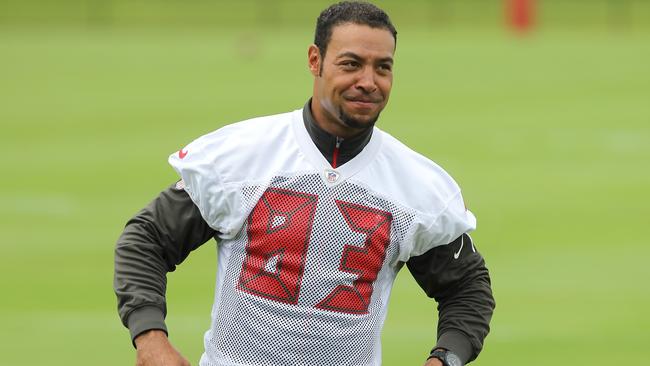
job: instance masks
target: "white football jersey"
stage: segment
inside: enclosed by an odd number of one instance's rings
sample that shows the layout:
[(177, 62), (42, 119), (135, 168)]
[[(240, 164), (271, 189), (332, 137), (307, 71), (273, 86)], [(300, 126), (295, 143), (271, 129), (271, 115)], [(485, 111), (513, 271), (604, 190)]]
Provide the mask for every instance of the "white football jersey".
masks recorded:
[(201, 137), (170, 157), (169, 161), (185, 182), (185, 188), (208, 224), (219, 232), (217, 281), (210, 328), (204, 336), (205, 350), (200, 362), (201, 366), (268, 365), (381, 365), (380, 335), (393, 282), (402, 263), (435, 247), (449, 243), (462, 234), (475, 228), (475, 217), (465, 208), (459, 187), (444, 170), (376, 127), (368, 144), (356, 157), (334, 170), (314, 144), (305, 128), (301, 109), (289, 113), (253, 119), (227, 126)]

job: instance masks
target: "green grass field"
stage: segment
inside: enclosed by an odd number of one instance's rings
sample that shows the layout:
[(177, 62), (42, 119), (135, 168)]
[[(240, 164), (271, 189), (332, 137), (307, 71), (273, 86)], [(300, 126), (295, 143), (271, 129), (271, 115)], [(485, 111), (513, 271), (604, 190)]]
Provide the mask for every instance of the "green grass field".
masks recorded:
[[(474, 237), (491, 270), (497, 307), (485, 350), (475, 365), (574, 365), (647, 364), (650, 335), (650, 243), (647, 232), (650, 208), (650, 33), (646, 31), (544, 31), (521, 38), (496, 30), (425, 30), (402, 28), (396, 57), (395, 84), (391, 100), (378, 125), (445, 167), (461, 184), (468, 205), (480, 223)], [(101, 30), (30, 28), (13, 27), (0, 29), (0, 261), (0, 365), (130, 365), (135, 358), (127, 332), (119, 322), (112, 288), (113, 246), (126, 220), (176, 178), (165, 158), (194, 138), (232, 121), (300, 108), (311, 93), (311, 79), (305, 64), (312, 29), (257, 32), (253, 30), (171, 30), (159, 29)], [(202, 349), (202, 334), (208, 328), (215, 276), (215, 244), (205, 244), (169, 277), (169, 326), (173, 343), (196, 365)], [(406, 270), (398, 278), (383, 336), (385, 365), (420, 365), (435, 339), (435, 304), (426, 298)]]

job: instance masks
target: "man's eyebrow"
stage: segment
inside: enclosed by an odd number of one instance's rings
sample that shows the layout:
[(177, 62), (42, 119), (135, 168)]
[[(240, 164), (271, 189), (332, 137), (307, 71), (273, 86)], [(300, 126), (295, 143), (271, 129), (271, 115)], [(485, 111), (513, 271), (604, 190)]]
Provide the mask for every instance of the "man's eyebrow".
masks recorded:
[(381, 63), (388, 63), (392, 64), (394, 63), (394, 59), (391, 57), (384, 57), (386, 58), (382, 58), (378, 60), (380, 64)]
[(352, 58), (358, 60), (362, 60), (362, 57), (361, 57), (353, 52), (349, 51), (348, 51), (337, 55), (337, 58), (343, 58), (347, 57)]
[[(347, 57), (352, 58), (359, 61), (363, 60), (363, 58), (355, 53), (350, 51), (348, 51), (337, 55), (337, 58), (343, 58)], [(385, 57), (378, 60), (379, 63), (384, 63), (386, 62), (391, 64), (395, 63), (392, 57)]]

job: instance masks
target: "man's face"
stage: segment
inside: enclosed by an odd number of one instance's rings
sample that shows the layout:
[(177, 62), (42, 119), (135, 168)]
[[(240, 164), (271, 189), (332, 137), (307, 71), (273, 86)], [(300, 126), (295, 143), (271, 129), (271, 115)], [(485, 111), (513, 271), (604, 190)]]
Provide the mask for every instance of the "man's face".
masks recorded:
[(314, 93), (312, 108), (315, 117), (327, 131), (343, 137), (347, 137), (365, 128), (372, 127), (388, 101), (392, 85), (392, 72), (395, 41), (389, 30), (350, 23), (334, 26), (324, 59), (322, 58), (316, 46), (312, 45), (309, 50), (309, 64), (311, 72), (315, 76)]

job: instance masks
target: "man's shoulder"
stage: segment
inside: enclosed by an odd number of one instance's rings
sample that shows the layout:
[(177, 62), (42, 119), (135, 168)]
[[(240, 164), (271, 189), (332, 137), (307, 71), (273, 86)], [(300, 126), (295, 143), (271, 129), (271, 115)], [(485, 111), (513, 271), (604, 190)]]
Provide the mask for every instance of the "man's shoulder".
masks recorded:
[(382, 147), (379, 161), (381, 165), (378, 170), (382, 172), (383, 177), (374, 177), (378, 181), (386, 181), (388, 176), (395, 181), (391, 194), (400, 196), (402, 201), (417, 208), (429, 208), (445, 202), (452, 198), (460, 192), (460, 188), (452, 176), (443, 168), (431, 159), (419, 153), (394, 137), (386, 132), (379, 130), (382, 135)]
[(239, 138), (260, 138), (266, 140), (270, 139), (268, 133), (281, 133), (289, 127), (296, 111), (291, 112), (255, 117), (228, 124), (203, 136), (208, 137), (218, 137), (223, 136)]
[(422, 155), (410, 147), (400, 140), (393, 136), (389, 133), (376, 127), (377, 131), (382, 134), (382, 139), (386, 147), (386, 151), (394, 154), (398, 154), (406, 158), (415, 159), (423, 159), (427, 160), (432, 163), (434, 162)]
[(384, 142), (384, 147), (382, 151), (393, 164), (390, 165), (397, 169), (401, 169), (420, 176), (429, 174), (444, 181), (453, 180), (449, 174), (437, 163), (428, 157), (418, 152), (385, 131), (379, 130), (382, 135), (382, 139)]
[(279, 171), (286, 167), (297, 149), (293, 136), (292, 127), (295, 116), (299, 111), (285, 113), (254, 118), (230, 124), (198, 138), (190, 143), (180, 151), (171, 155), (169, 159), (170, 164), (180, 173), (191, 170), (202, 176), (214, 176), (224, 182), (243, 181), (253, 179), (263, 179), (274, 171)]
[(185, 147), (185, 151), (189, 153), (198, 153), (204, 156), (209, 155), (220, 156), (244, 155), (248, 153), (260, 152), (266, 148), (271, 148), (290, 136), (291, 123), (295, 111), (285, 113), (252, 118), (228, 124), (218, 129), (203, 135), (194, 140)]

